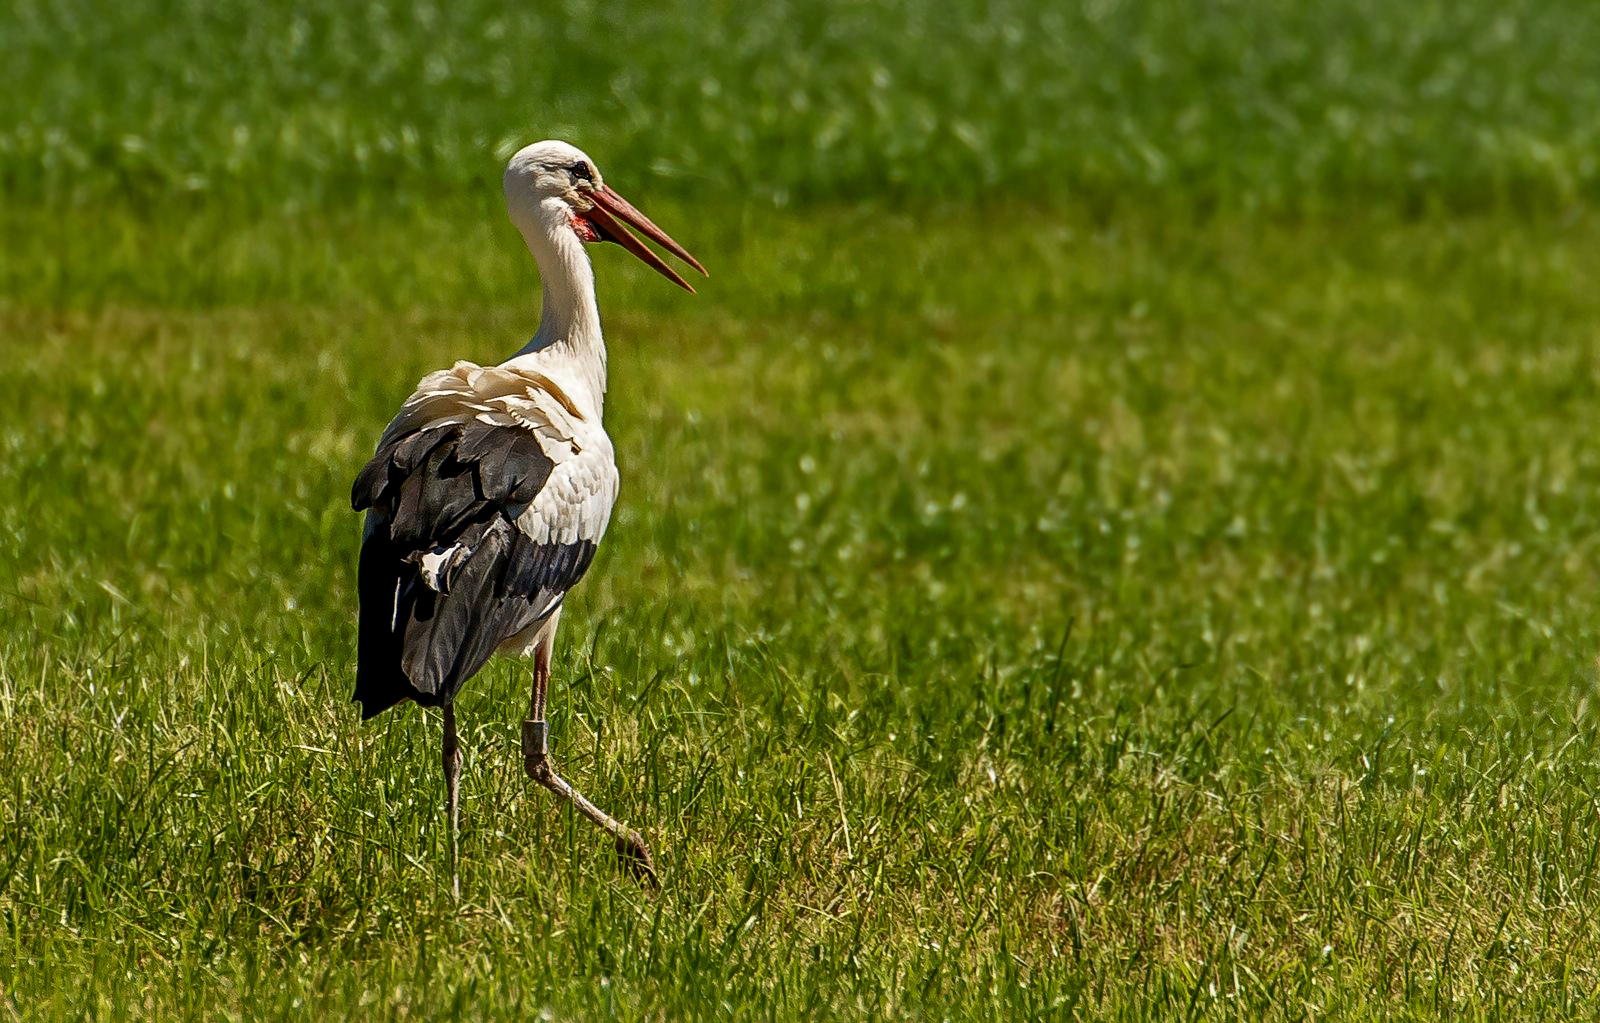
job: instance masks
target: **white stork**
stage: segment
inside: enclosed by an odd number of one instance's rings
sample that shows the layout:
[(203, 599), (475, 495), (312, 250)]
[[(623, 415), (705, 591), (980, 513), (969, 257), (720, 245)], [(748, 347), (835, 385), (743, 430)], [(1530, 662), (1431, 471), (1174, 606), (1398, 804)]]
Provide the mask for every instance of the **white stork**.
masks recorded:
[(510, 159), (503, 181), (509, 214), (538, 264), (544, 288), (538, 332), (513, 357), (493, 367), (464, 362), (425, 376), (389, 425), (353, 486), (352, 506), (367, 512), (359, 565), (360, 619), (355, 698), (365, 720), (406, 699), (443, 710), (442, 746), (454, 891), (459, 898), (457, 858), (459, 753), (452, 704), (459, 689), (497, 650), (534, 657), (529, 715), (521, 727), (525, 772), (613, 835), (636, 875), (654, 881), (653, 860), (641, 836), (593, 805), (555, 772), (547, 753), (546, 698), (553, 642), (564, 596), (586, 571), (606, 528), (619, 486), (612, 445), (602, 425), (607, 363), (587, 243), (614, 241), (690, 292), (695, 290), (623, 225), (630, 225), (700, 271), (707, 272), (687, 251), (604, 183), (592, 160), (565, 141), (544, 141), (525, 147)]

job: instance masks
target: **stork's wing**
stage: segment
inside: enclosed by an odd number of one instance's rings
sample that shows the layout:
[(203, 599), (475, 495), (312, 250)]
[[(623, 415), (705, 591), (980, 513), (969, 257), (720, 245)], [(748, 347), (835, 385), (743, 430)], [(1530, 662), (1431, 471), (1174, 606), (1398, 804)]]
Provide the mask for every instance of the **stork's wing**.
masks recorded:
[(610, 444), (596, 422), (585, 420), (559, 385), (542, 375), (463, 364), (427, 377), (386, 432), (352, 489), (353, 507), (369, 511), (358, 571), (361, 606), (356, 694), (367, 718), (408, 697), (428, 706), (445, 702), (505, 641), (552, 614), (587, 569), (607, 523), (617, 486)]

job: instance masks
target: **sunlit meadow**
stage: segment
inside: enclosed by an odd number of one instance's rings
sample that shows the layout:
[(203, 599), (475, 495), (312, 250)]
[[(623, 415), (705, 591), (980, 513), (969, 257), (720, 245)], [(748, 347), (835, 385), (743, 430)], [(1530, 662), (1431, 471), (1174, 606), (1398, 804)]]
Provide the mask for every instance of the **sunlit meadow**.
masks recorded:
[[(0, 15), (0, 750), (0, 1016), (21, 1019), (1553, 1019), (1600, 1008), (1596, 658), (1600, 651), (1600, 442), (1591, 426), (1600, 378), (1600, 25), (1579, 2), (896, 3), (455, 5), (7, 2)], [(594, 251), (612, 355), (608, 412), (624, 493), (595, 567), (567, 604), (551, 705), (555, 756), (573, 782), (648, 835), (663, 875), (658, 894), (632, 885), (599, 835), (523, 777), (516, 744), (528, 669), (497, 661), (464, 691), (463, 899), (450, 898), (435, 715), (409, 706), (363, 726), (351, 703), (357, 533), (348, 484), (416, 378), (456, 359), (501, 359), (532, 332), (538, 275), (500, 208), (499, 165), (512, 147), (567, 136), (712, 270), (691, 298), (608, 247)]]

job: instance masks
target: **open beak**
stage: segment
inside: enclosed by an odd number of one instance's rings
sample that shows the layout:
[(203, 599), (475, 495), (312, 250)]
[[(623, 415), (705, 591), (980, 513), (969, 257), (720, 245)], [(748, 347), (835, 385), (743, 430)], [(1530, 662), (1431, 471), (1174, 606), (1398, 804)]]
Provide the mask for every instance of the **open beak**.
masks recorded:
[(593, 206), (582, 214), (597, 227), (602, 238), (619, 244), (665, 277), (692, 293), (696, 290), (657, 254), (623, 225), (630, 225), (705, 276), (709, 276), (703, 266), (681, 246), (635, 207), (606, 184), (585, 193), (593, 200)]

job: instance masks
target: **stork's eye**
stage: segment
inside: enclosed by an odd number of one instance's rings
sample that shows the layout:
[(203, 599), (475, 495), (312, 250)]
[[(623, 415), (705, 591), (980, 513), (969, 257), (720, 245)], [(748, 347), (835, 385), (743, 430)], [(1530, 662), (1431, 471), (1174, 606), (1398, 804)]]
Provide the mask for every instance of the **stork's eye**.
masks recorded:
[(568, 169), (575, 179), (581, 179), (593, 183), (593, 173), (589, 165), (585, 162), (579, 160)]

